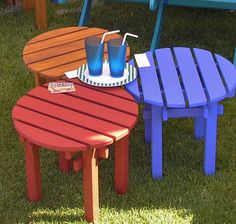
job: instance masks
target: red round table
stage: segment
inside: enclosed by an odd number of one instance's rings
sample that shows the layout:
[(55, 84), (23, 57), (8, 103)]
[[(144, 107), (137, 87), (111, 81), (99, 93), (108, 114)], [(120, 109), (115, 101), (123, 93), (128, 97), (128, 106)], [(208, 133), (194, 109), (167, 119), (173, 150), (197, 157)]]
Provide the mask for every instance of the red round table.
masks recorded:
[(60, 94), (51, 94), (47, 88), (47, 84), (36, 88), (30, 91), (18, 101), (13, 109), (12, 114), (14, 125), (22, 141), (25, 145), (25, 155), (28, 195), (29, 201), (36, 201), (40, 200), (42, 196), (42, 192), (40, 171), (39, 148), (44, 147), (59, 152), (59, 160), (60, 168), (65, 171), (69, 171), (72, 159), (76, 153), (80, 152), (76, 160), (74, 160), (74, 167), (78, 170), (81, 166), (83, 170), (84, 199), (85, 217), (88, 221), (95, 221), (98, 217), (99, 204), (98, 193), (98, 158), (106, 158), (108, 150), (107, 147), (115, 142), (115, 188), (118, 193), (126, 193), (128, 184), (128, 153), (129, 133), (136, 123), (138, 114), (138, 107), (131, 95), (122, 88), (118, 87), (114, 88), (102, 88), (92, 87), (85, 84), (76, 79), (72, 80), (76, 88), (76, 92)]

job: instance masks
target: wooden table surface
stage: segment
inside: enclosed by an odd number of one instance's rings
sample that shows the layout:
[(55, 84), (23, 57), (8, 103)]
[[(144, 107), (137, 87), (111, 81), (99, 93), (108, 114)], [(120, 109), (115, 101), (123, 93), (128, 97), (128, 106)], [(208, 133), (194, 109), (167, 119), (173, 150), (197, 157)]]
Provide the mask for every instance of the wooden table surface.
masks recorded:
[(86, 220), (91, 221), (97, 221), (99, 212), (98, 167), (98, 158), (108, 158), (104, 153), (108, 152), (108, 146), (115, 142), (115, 188), (117, 193), (122, 194), (126, 192), (128, 187), (129, 141), (129, 133), (136, 123), (138, 115), (138, 107), (133, 98), (127, 91), (120, 87), (112, 88), (106, 88), (92, 87), (85, 84), (76, 79), (68, 81), (73, 81), (77, 92), (64, 93), (62, 94), (51, 94), (47, 88), (47, 84), (38, 87), (30, 91), (18, 101), (13, 109), (12, 114), (14, 125), (17, 131), (25, 145), (26, 175), (27, 176), (28, 198), (31, 201), (39, 201), (42, 197), (39, 148), (44, 147), (59, 152), (60, 169), (64, 171), (69, 171), (71, 159), (75, 157), (75, 152), (79, 152), (79, 156), (73, 162), (79, 169), (83, 167), (84, 203)]
[[(40, 76), (48, 80), (55, 80), (61, 78), (64, 74), (66, 72), (79, 68), (81, 65), (86, 63), (86, 55), (84, 41), (87, 37), (94, 36), (102, 36), (107, 30), (99, 28), (77, 27), (68, 27), (49, 31), (47, 32), (35, 37), (26, 44), (23, 50), (23, 60), (28, 69), (35, 74), (35, 82), (36, 86), (41, 84)], [(111, 34), (113, 35), (108, 35), (105, 41), (106, 42), (110, 39), (122, 37), (118, 34)], [(107, 59), (108, 58), (107, 47), (105, 44), (104, 52), (105, 50), (104, 58)], [(127, 49), (127, 59), (129, 58), (130, 52), (129, 46)]]

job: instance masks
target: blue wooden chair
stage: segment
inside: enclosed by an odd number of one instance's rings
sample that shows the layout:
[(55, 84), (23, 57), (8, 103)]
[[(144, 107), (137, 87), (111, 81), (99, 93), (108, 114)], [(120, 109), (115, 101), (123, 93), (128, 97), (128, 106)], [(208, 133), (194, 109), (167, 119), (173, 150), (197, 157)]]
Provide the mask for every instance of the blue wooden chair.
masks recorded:
[[(236, 0), (114, 0), (112, 1), (127, 2), (132, 2), (149, 4), (149, 7), (151, 11), (157, 11), (157, 12), (156, 22), (154, 30), (150, 49), (154, 52), (154, 48), (155, 49), (159, 47), (162, 25), (164, 17), (164, 10), (166, 6), (178, 6), (191, 7), (212, 8), (219, 9), (236, 10)], [(85, 26), (87, 23), (89, 18), (90, 10), (92, 4), (92, 0), (84, 0), (84, 2), (81, 15), (79, 22), (79, 26)]]

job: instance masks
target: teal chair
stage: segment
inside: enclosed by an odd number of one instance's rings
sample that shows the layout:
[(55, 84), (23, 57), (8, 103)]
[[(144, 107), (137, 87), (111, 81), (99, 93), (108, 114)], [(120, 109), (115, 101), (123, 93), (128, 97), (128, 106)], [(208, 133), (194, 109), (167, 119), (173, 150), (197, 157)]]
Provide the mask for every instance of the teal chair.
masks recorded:
[[(159, 47), (161, 32), (164, 15), (164, 10), (166, 6), (175, 6), (192, 7), (211, 8), (229, 10), (236, 10), (236, 0), (114, 0), (112, 1), (127, 2), (131, 2), (149, 4), (149, 7), (151, 11), (157, 11), (157, 15), (156, 22), (154, 30), (150, 49), (153, 51), (158, 47)], [(81, 15), (78, 26), (84, 26), (87, 24), (89, 17), (90, 9), (92, 4), (92, 0), (84, 0), (84, 2)]]

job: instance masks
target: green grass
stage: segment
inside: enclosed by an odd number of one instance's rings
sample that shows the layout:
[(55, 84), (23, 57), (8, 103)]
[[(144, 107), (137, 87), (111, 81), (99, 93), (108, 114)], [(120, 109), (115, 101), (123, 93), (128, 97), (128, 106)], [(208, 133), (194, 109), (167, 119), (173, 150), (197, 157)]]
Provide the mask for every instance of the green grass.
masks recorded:
[[(144, 133), (142, 115), (131, 136), (130, 153), (129, 192), (123, 196), (117, 196), (113, 186), (114, 160), (112, 151), (110, 159), (101, 162), (99, 170), (100, 190), (100, 218), (99, 223), (216, 223), (235, 223), (236, 217), (236, 121), (236, 99), (229, 99), (224, 101), (225, 115), (219, 118), (218, 127), (217, 168), (216, 175), (212, 177), (205, 177), (202, 170), (203, 158), (203, 142), (195, 141), (193, 135), (193, 121), (189, 119), (172, 119), (164, 124), (164, 179), (160, 181), (154, 181), (151, 176), (150, 157), (150, 146), (145, 144), (143, 139)], [(82, 173), (72, 173), (68, 175), (61, 173), (58, 169), (56, 152), (41, 150), (41, 165), (44, 199), (38, 203), (29, 203), (26, 198), (26, 181), (24, 167), (24, 156), (23, 147), (19, 142), (11, 120), (11, 111), (16, 101), (30, 89), (34, 87), (33, 76), (27, 70), (22, 61), (21, 53), (25, 43), (30, 39), (43, 31), (37, 31), (34, 26), (34, 13), (19, 12), (15, 13), (0, 13), (0, 160), (0, 223), (86, 223), (84, 219), (82, 181)], [(203, 9), (167, 8), (161, 44), (162, 47), (177, 46), (184, 46), (205, 48), (218, 53), (232, 60), (233, 52), (236, 45), (236, 13)], [(129, 41), (132, 52), (142, 52), (148, 50), (155, 19), (155, 13), (149, 11), (147, 6), (131, 4), (117, 4), (108, 2), (93, 9), (89, 26), (102, 27), (112, 30), (119, 28), (123, 32), (130, 32), (139, 34), (140, 38)], [(72, 11), (67, 14), (61, 15), (56, 14), (57, 9), (78, 7), (80, 2), (64, 6), (56, 6), (49, 3), (48, 12), (49, 29), (75, 25), (80, 14)], [(4, 10), (1, 5), (0, 10)]]

